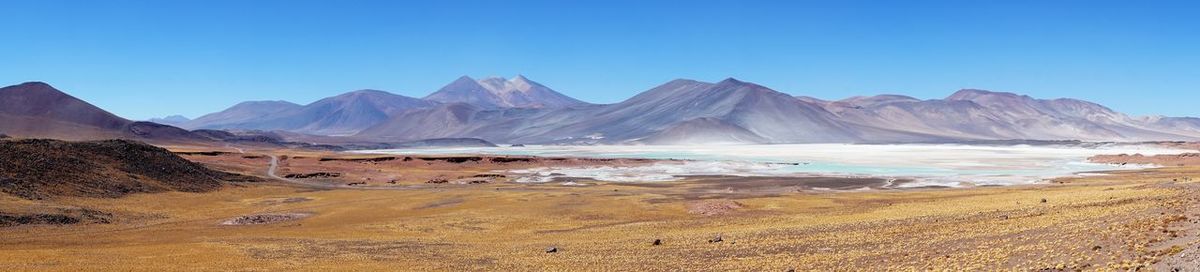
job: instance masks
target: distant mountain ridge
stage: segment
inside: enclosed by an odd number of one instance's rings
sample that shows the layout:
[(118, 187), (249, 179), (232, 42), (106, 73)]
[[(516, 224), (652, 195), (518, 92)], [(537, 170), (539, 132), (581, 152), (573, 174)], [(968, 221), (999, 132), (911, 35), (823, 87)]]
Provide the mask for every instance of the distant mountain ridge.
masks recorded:
[(406, 111), (432, 108), (444, 104), (463, 103), (486, 109), (519, 108), (558, 108), (586, 106), (590, 104), (568, 97), (520, 75), (512, 79), (492, 78), (476, 80), (464, 75), (421, 100), (378, 90), (359, 90), (323, 99), (307, 105), (299, 105), (282, 101), (261, 101), (243, 102), (220, 112), (210, 114), (179, 124), (184, 128), (197, 129), (278, 130), (319, 135), (350, 135), (380, 124)]
[(408, 109), (430, 107), (437, 103), (377, 90), (358, 90), (327, 98), (303, 106), (283, 101), (266, 101), (244, 102), (223, 111), (203, 116), (181, 125), (190, 129), (232, 129), (279, 130), (324, 135), (339, 135), (352, 134), (364, 128), (372, 126)]
[(297, 104), (285, 101), (249, 101), (239, 103), (227, 109), (222, 111), (201, 116), (197, 118), (184, 123), (183, 126), (193, 129), (199, 129), (225, 127), (236, 127), (242, 124), (255, 122), (272, 114), (300, 108), (301, 106)]
[(784, 94), (759, 85), (730, 78), (717, 83), (679, 79), (658, 86), (619, 103), (576, 108), (542, 109), (512, 109), (481, 107), (466, 103), (412, 111), (360, 132), (355, 136), (369, 139), (412, 140), (424, 138), (474, 137), (500, 143), (623, 144), (764, 143), (861, 143), (942, 142), (993, 140), (1076, 140), (1099, 141), (1196, 140), (1200, 138), (1200, 119), (1184, 117), (1134, 118), (1094, 103), (1072, 99), (1045, 100), (1009, 93), (970, 89), (961, 90), (943, 99), (922, 100), (902, 95), (886, 95), (855, 97), (834, 101)]
[(161, 118), (152, 118), (146, 121), (162, 124), (177, 126), (192, 120), (181, 115), (172, 115)]
[[(866, 143), (939, 142), (1014, 140), (1151, 141), (1163, 140), (1200, 140), (1200, 117), (1132, 117), (1092, 102), (1073, 99), (1039, 99), (1019, 94), (963, 88), (943, 99), (923, 100), (901, 95), (858, 96), (835, 101), (785, 94), (760, 85), (731, 78), (714, 83), (682, 79), (669, 81), (618, 103), (599, 105), (555, 98), (562, 95), (521, 76), (512, 79), (488, 78), (479, 81), (463, 76), (422, 100), (375, 90), (353, 91), (302, 105), (281, 101), (254, 101), (240, 103), (228, 109), (184, 122), (181, 126), (192, 129), (221, 129), (273, 131), (317, 135), (301, 137), (346, 142), (402, 142), (452, 138), (475, 138), (494, 143), (549, 144), (637, 144)], [(20, 137), (39, 136), (70, 139), (81, 135), (85, 138), (209, 139), (204, 135), (166, 125), (126, 120), (40, 83), (34, 82), (0, 88), (0, 132)]]
[(870, 126), (899, 129), (922, 133), (937, 134), (954, 139), (994, 140), (1017, 139), (1055, 140), (1120, 141), (1182, 139), (1195, 139), (1198, 135), (1192, 131), (1179, 130), (1167, 127), (1156, 127), (1094, 103), (1072, 99), (1061, 99), (1045, 100), (1011, 93), (969, 89), (963, 89), (943, 99), (924, 100), (887, 98), (863, 99), (851, 99), (825, 104), (826, 108), (848, 122)]

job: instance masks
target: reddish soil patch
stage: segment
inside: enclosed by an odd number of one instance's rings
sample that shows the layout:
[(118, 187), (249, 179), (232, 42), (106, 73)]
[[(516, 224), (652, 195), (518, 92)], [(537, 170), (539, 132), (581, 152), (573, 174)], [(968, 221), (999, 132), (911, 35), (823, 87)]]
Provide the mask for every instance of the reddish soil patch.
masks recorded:
[(1163, 155), (1145, 156), (1141, 154), (1136, 154), (1130, 155), (1126, 154), (1114, 155), (1100, 155), (1089, 158), (1090, 161), (1098, 163), (1119, 164), (1150, 164), (1166, 166), (1196, 166), (1200, 165), (1200, 153), (1183, 153), (1185, 154), (1167, 155)]
[(696, 214), (706, 216), (722, 215), (732, 213), (744, 206), (740, 203), (735, 201), (722, 199), (716, 199), (712, 200), (707, 200), (693, 201), (686, 204), (688, 212), (692, 214)]

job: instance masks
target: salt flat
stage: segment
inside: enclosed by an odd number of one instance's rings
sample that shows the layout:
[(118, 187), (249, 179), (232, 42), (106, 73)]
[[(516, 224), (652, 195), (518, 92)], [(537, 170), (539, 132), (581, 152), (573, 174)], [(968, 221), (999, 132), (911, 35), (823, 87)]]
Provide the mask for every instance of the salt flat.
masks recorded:
[(510, 172), (528, 175), (525, 182), (552, 182), (558, 177), (570, 177), (622, 182), (644, 182), (677, 180), (684, 176), (712, 175), (764, 176), (826, 175), (911, 178), (917, 181), (901, 185), (910, 187), (931, 186), (1007, 185), (1035, 183), (1046, 179), (1088, 172), (1151, 167), (1147, 165), (1120, 165), (1089, 163), (1087, 157), (1104, 154), (1177, 154), (1189, 151), (1148, 144), (1027, 145), (902, 144), (878, 145), (856, 144), (784, 144), (780, 145), (685, 145), (639, 146), (619, 145), (438, 148), (371, 150), (360, 152), (391, 154), (445, 154), (527, 155), (561, 157), (636, 158), (689, 160), (678, 162), (662, 162), (652, 165), (628, 166), (534, 168)]

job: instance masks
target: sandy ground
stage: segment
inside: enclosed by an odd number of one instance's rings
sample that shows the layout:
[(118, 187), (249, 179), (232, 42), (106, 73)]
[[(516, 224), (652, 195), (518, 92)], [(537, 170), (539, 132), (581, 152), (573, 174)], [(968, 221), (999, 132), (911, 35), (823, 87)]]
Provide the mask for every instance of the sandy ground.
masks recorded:
[[(56, 226), (28, 225), (0, 229), (0, 270), (274, 270), (650, 270), (912, 270), (921, 269), (978, 270), (1105, 270), (1145, 268), (1167, 271), (1176, 267), (1195, 267), (1200, 200), (1190, 177), (1200, 177), (1199, 167), (1174, 167), (1059, 180), (1051, 184), (1002, 187), (856, 191), (805, 190), (804, 183), (836, 184), (832, 180), (772, 181), (718, 177), (652, 184), (590, 183), (589, 187), (514, 183), (502, 178), (475, 184), (426, 183), (431, 177), (468, 177), (515, 165), (476, 165), (403, 162), (319, 161), (326, 153), (248, 150), (219, 156), (187, 156), (217, 168), (263, 176), (270, 154), (290, 157), (279, 170), (286, 173), (339, 172), (341, 177), (312, 181), (334, 184), (362, 182), (389, 190), (319, 189), (281, 183), (231, 186), (213, 193), (171, 193), (143, 194), (115, 199), (68, 198), (49, 204), (0, 196), (0, 210), (19, 210), (48, 205), (97, 209), (113, 214), (112, 223)], [(239, 218), (265, 223), (231, 225), (222, 223)], [(873, 184), (878, 181), (847, 180), (851, 183)]]

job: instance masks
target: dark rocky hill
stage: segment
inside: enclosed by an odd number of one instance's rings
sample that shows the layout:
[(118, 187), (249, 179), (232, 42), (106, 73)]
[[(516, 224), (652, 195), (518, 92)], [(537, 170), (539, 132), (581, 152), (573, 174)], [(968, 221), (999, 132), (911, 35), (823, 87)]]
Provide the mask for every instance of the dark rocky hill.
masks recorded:
[(228, 182), (251, 182), (261, 180), (257, 178), (211, 170), (202, 165), (184, 159), (165, 149), (134, 141), (124, 140), (112, 140), (81, 142), (72, 142), (42, 139), (0, 140), (0, 192), (28, 199), (46, 199), (65, 196), (88, 197), (120, 197), (130, 194), (174, 191), (191, 192), (204, 192), (218, 189)]

